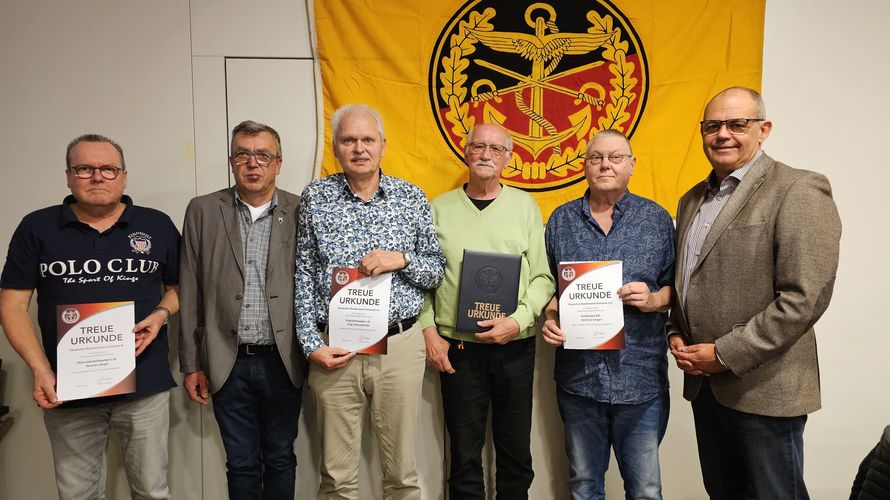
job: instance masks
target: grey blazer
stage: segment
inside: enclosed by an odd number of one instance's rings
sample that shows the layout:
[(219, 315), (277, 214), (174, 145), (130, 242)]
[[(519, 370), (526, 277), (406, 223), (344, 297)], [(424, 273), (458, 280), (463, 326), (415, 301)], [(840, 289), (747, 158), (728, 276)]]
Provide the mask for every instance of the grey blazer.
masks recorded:
[[(236, 209), (234, 187), (191, 199), (184, 218), (180, 263), (180, 331), (179, 342), (180, 370), (184, 373), (203, 371), (208, 378), (211, 392), (217, 392), (225, 382), (234, 364), (238, 347), (237, 330), (243, 290), (243, 249)], [(306, 361), (294, 338), (294, 279), (296, 234), (300, 197), (279, 189), (277, 193), (278, 203), (273, 214), (266, 278), (266, 294), (275, 342), (291, 380), (297, 388), (302, 386), (306, 372)]]
[[(841, 224), (828, 180), (821, 174), (789, 167), (763, 154), (748, 172), (718, 216), (703, 244), (698, 261), (690, 276), (684, 304), (678, 298), (684, 296), (682, 277), (686, 255), (685, 242), (688, 231), (705, 197), (707, 184), (703, 182), (695, 186), (681, 198), (677, 213), (676, 305), (671, 312), (671, 324), (685, 335), (688, 343), (716, 343), (717, 349), (730, 371), (710, 377), (711, 388), (717, 400), (726, 407), (754, 414), (773, 416), (800, 416), (820, 409), (820, 386), (814, 325), (827, 308), (832, 294), (838, 261)], [(691, 401), (698, 395), (703, 377), (685, 374), (684, 397)]]

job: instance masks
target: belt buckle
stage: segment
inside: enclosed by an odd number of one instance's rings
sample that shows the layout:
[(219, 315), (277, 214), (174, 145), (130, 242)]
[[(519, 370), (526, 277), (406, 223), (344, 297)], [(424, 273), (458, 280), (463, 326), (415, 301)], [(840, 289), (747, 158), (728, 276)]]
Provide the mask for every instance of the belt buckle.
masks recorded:
[(250, 355), (252, 355), (250, 356), (258, 354), (256, 352), (252, 352), (252, 348), (255, 347), (255, 344), (245, 344), (244, 349), (245, 354)]
[(392, 336), (397, 335), (404, 332), (403, 325), (402, 321), (396, 321), (388, 326), (387, 332), (387, 336)]

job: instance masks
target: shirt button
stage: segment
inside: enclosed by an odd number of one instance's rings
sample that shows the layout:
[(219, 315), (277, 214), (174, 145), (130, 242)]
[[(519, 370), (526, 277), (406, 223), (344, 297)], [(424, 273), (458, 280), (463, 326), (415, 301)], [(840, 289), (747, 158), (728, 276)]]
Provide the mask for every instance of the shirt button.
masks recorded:
[(243, 295), (241, 293), (237, 293), (235, 297), (238, 300), (242, 299)]
[(254, 263), (253, 259), (249, 259), (251, 260), (248, 260), (248, 264), (252, 264)]
[(695, 254), (696, 256), (700, 256), (700, 251), (696, 251)]
[(704, 227), (706, 229), (708, 229), (710, 226), (710, 224), (705, 224)]
[(247, 332), (248, 330), (249, 332), (250, 328), (249, 326), (245, 326), (244, 328)]
[(248, 282), (246, 283), (249, 287), (252, 283), (248, 281)]
[(722, 199), (722, 197), (721, 196), (717, 196), (716, 199), (717, 201), (721, 201)]
[(250, 304), (246, 304), (245, 307), (246, 308), (250, 308)]

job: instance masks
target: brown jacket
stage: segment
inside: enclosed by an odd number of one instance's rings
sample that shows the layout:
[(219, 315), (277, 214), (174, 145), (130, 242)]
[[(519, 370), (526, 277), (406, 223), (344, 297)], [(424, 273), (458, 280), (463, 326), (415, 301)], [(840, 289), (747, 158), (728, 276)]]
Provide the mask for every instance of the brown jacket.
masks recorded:
[[(203, 371), (208, 378), (211, 392), (219, 391), (234, 365), (238, 347), (237, 331), (243, 291), (243, 249), (236, 209), (234, 187), (192, 199), (187, 208), (184, 222), (180, 262), (180, 334), (179, 338), (180, 370), (184, 373)], [(296, 387), (301, 387), (306, 373), (306, 361), (294, 338), (294, 284), (296, 229), (300, 197), (277, 189), (278, 203), (274, 210), (266, 274), (266, 297), (276, 345), (292, 381)]]
[[(729, 371), (711, 377), (711, 388), (717, 400), (726, 407), (754, 414), (773, 416), (799, 416), (815, 411), (821, 407), (819, 374), (814, 325), (827, 308), (832, 294), (838, 261), (841, 225), (828, 180), (821, 174), (789, 167), (763, 154), (747, 173), (715, 221), (704, 243), (697, 263), (690, 276), (684, 304), (676, 299), (670, 322), (685, 335), (687, 343), (714, 343)], [(706, 195), (707, 183), (701, 182), (680, 198), (677, 214), (676, 298), (684, 296), (682, 282), (686, 235)], [(693, 401), (701, 387), (702, 377), (686, 374), (683, 397)]]

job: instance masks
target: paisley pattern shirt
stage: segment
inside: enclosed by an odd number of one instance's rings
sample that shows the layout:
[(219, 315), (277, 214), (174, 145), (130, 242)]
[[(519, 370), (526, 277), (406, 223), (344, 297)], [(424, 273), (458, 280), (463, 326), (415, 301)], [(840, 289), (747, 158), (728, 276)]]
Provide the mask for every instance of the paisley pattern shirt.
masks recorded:
[[(588, 201), (589, 189), (583, 197), (560, 206), (552, 214), (546, 227), (545, 236), (548, 258), (554, 277), (559, 262), (578, 261), (619, 260), (623, 262), (623, 282), (645, 282), (653, 292), (664, 286), (674, 286), (675, 233), (672, 220), (668, 212), (654, 202), (628, 192), (621, 197), (613, 208), (612, 227), (606, 235), (591, 214)], [(572, 394), (611, 404), (636, 404), (646, 402), (668, 390), (665, 324), (668, 314), (661, 312), (644, 313), (632, 306), (624, 305), (624, 312), (626, 348), (621, 350), (568, 350), (561, 347), (556, 350), (554, 375), (558, 387)]]
[(414, 317), (420, 312), (423, 302), (423, 290), (436, 288), (443, 278), (445, 259), (439, 245), (426, 196), (420, 188), (401, 179), (385, 175), (381, 171), (379, 189), (367, 203), (352, 191), (342, 173), (330, 175), (312, 182), (303, 190), (299, 221), (295, 283), (296, 334), (306, 357), (324, 345), (317, 326), (326, 323), (333, 267), (357, 268), (365, 255), (373, 249), (406, 253), (411, 261), (407, 268), (393, 272), (389, 319), (390, 323)]

